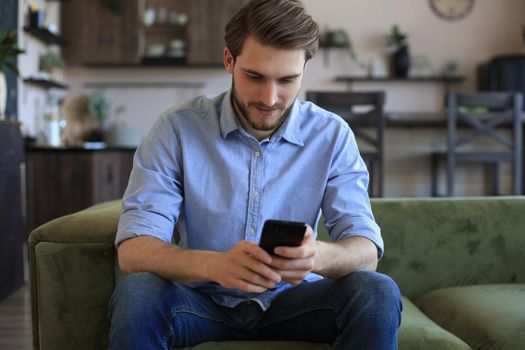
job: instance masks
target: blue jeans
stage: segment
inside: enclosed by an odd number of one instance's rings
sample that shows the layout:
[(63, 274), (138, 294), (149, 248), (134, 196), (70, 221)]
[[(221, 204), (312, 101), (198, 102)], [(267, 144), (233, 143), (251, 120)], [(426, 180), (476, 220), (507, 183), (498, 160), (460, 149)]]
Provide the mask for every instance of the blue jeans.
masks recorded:
[(397, 349), (397, 331), (400, 324), (402, 306), (398, 286), (388, 276), (375, 272), (358, 270), (339, 280), (326, 279), (314, 282), (307, 282), (283, 292), (276, 297), (267, 311), (263, 311), (254, 301), (246, 301), (233, 308), (222, 307), (214, 303), (209, 297), (183, 285), (167, 281), (151, 273), (138, 273), (127, 276), (117, 287), (110, 301), (109, 315), (111, 322), (109, 349), (166, 349), (189, 346), (208, 341), (247, 340), (290, 340), (332, 343), (335, 349)]

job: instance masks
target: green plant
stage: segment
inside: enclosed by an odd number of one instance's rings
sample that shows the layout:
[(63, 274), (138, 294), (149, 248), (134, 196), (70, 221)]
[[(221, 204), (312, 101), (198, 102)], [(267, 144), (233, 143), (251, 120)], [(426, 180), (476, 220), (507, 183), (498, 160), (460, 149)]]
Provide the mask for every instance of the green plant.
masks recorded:
[(393, 48), (395, 51), (409, 47), (408, 46), (408, 35), (400, 30), (400, 27), (396, 24), (394, 25), (393, 25), (390, 32), (386, 36), (386, 43), (387, 47)]
[(103, 125), (108, 116), (109, 112), (110, 105), (107, 100), (102, 91), (96, 89), (90, 96), (88, 107), (89, 111), (93, 116), (97, 118), (101, 125)]
[(40, 70), (47, 72), (51, 71), (53, 68), (64, 69), (65, 67), (65, 63), (61, 56), (59, 54), (52, 51), (49, 51), (39, 57), (39, 66)]
[(358, 56), (356, 52), (351, 39), (347, 32), (343, 30), (337, 30), (326, 33), (326, 41), (325, 45), (329, 47), (341, 47), (346, 49), (351, 59), (360, 67), (364, 69), (368, 69), (367, 64), (361, 61)]
[(0, 71), (8, 70), (13, 72), (18, 75), (19, 73), (18, 69), (16, 65), (13, 61), (18, 55), (25, 52), (16, 44), (16, 29), (12, 29), (5, 31), (0, 31)]

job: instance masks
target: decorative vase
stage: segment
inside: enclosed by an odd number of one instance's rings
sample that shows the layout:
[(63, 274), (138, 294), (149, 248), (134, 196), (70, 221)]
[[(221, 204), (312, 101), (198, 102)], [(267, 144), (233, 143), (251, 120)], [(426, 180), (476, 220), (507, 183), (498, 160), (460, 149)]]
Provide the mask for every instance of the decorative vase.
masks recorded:
[(399, 77), (403, 78), (407, 77), (410, 66), (410, 56), (409, 52), (408, 47), (402, 47), (393, 53), (392, 60), (392, 73), (394, 77)]
[(7, 87), (6, 80), (4, 72), (0, 71), (0, 120), (5, 119), (5, 114), (7, 99)]

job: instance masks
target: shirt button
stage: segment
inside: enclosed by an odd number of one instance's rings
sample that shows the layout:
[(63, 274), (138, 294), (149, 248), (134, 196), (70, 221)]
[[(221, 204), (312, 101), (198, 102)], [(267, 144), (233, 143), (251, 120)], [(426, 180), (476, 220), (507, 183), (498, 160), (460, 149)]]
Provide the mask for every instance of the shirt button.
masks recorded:
[(260, 157), (260, 152), (256, 151), (255, 154), (256, 157)]
[(257, 197), (258, 196), (258, 192), (256, 191), (254, 191), (253, 194), (254, 197)]
[(254, 234), (255, 232), (254, 228), (251, 228), (250, 231), (251, 234)]

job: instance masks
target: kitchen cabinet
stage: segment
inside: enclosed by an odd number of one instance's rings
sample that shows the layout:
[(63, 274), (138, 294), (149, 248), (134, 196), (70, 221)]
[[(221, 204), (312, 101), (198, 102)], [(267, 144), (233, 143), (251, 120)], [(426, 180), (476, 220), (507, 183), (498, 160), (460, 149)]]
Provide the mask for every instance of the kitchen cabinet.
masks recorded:
[(62, 3), (62, 28), (67, 45), (64, 49), (66, 60), (69, 65), (80, 64), (95, 66), (122, 65), (197, 65), (222, 65), (224, 27), (233, 14), (249, 1), (247, 0), (126, 0), (122, 13), (116, 14), (110, 9), (106, 0), (77, 0)]
[(122, 8), (122, 13), (116, 12), (109, 6), (109, 2), (105, 0), (77, 0), (73, 1), (66, 1), (61, 4), (61, 19), (63, 36), (67, 44), (63, 49), (67, 63), (71, 65), (78, 64), (139, 64), (137, 21), (138, 15), (138, 0), (126, 0)]
[(24, 155), (23, 142), (18, 123), (0, 120), (0, 243), (0, 300), (19, 288), (24, 283), (23, 262), (23, 252), (26, 236), (24, 227), (23, 192), (23, 183), (22, 168)]
[(192, 0), (190, 11), (191, 35), (189, 44), (190, 46), (188, 53), (188, 63), (193, 64), (206, 64), (215, 63), (222, 64), (223, 60), (224, 38), (224, 27), (233, 15), (249, 1), (247, 0)]
[(121, 198), (126, 188), (132, 167), (134, 149), (116, 149), (91, 150), (71, 148), (62, 149), (42, 147), (42, 148), (27, 148), (27, 207), (28, 231), (31, 231), (40, 225), (53, 219), (85, 208), (94, 204), (109, 200)]

